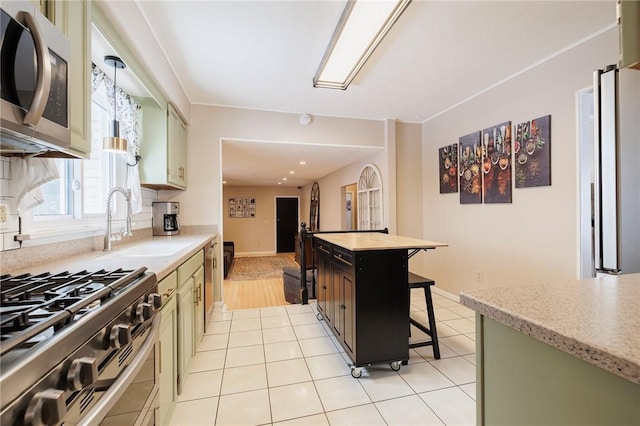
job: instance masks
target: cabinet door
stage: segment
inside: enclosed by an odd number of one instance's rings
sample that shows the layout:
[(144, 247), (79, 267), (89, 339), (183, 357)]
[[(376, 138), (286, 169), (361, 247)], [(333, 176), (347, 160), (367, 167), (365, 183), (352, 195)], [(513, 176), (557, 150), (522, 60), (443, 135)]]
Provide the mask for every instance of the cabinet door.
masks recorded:
[(186, 377), (189, 363), (194, 353), (194, 306), (193, 277), (180, 284), (177, 301), (178, 305), (178, 394), (182, 394), (182, 384)]
[(343, 328), (343, 301), (341, 295), (341, 290), (342, 284), (341, 284), (343, 272), (342, 271), (342, 267), (335, 263), (332, 265), (331, 282), (331, 292), (333, 296), (332, 305), (331, 307), (332, 311), (333, 328), (337, 336), (339, 336), (339, 340), (342, 340)]
[(159, 340), (160, 350), (159, 398), (159, 408), (160, 424), (164, 424), (167, 417), (171, 410), (174, 399), (177, 394), (176, 384), (177, 378), (177, 347), (178, 343), (177, 334), (177, 319), (176, 300), (175, 297), (165, 302), (161, 311), (162, 317)]
[(204, 305), (204, 268), (200, 267), (193, 277), (194, 287), (194, 306), (195, 312), (194, 317), (195, 325), (194, 330), (193, 353), (195, 354), (197, 345), (203, 337), (204, 333), (205, 310)]
[(318, 270), (317, 280), (318, 292), (317, 296), (318, 308), (325, 316), (326, 322), (331, 322), (331, 318), (332, 316), (328, 304), (329, 296), (329, 292), (331, 284), (331, 267), (330, 258), (320, 249), (318, 249)]
[(186, 188), (187, 186), (187, 126), (178, 116), (177, 137), (177, 143), (175, 147), (175, 154), (177, 158), (177, 173), (178, 185)]
[(186, 188), (186, 181), (187, 139), (187, 129), (185, 124), (173, 106), (169, 103), (167, 111), (168, 116), (167, 125), (168, 174), (167, 179), (169, 183)]
[(91, 126), (90, 122), (91, 108), (91, 7), (92, 1), (80, 0), (78, 1), (57, 1), (49, 3), (47, 15), (52, 21), (69, 39), (71, 51), (71, 59), (68, 65), (69, 81), (69, 125), (71, 133), (70, 151), (83, 158), (88, 158), (91, 150)]
[(353, 354), (355, 347), (355, 286), (353, 274), (349, 268), (341, 268), (341, 273), (340, 277), (341, 283), (340, 289), (341, 293), (340, 301), (341, 300), (342, 309), (341, 313), (342, 317), (341, 321), (343, 326), (343, 341), (348, 348)]

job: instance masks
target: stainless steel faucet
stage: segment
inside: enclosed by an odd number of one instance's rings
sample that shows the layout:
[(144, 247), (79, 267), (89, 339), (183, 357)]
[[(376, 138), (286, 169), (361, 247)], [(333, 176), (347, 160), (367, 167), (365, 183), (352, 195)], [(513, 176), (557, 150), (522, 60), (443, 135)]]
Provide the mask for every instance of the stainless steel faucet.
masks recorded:
[(127, 203), (127, 214), (123, 236), (133, 236), (132, 227), (131, 192), (131, 190), (126, 190), (121, 187), (114, 187), (108, 193), (106, 201), (106, 227), (104, 241), (104, 251), (111, 251), (111, 222), (112, 218), (111, 207), (111, 199), (114, 193), (119, 192), (124, 195)]

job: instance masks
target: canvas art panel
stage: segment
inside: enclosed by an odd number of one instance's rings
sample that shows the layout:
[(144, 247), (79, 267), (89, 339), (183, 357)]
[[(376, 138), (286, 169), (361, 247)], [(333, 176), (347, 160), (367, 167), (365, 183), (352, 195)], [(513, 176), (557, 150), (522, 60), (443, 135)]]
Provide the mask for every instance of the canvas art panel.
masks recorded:
[(511, 122), (507, 121), (497, 125), (483, 130), (482, 133), (482, 146), (483, 158), (482, 162), (483, 180), (483, 199), (484, 203), (512, 203), (512, 159)]
[(480, 140), (481, 131), (478, 131), (459, 138), (459, 182), (460, 204), (477, 204), (482, 202), (482, 180), (481, 173), (482, 151)]
[(551, 186), (551, 116), (548, 115), (518, 124), (515, 129), (514, 152), (515, 174), (515, 187), (520, 188), (542, 186)]
[(439, 148), (439, 153), (438, 157), (439, 161), (439, 169), (440, 191), (441, 194), (446, 193), (454, 193), (458, 192), (458, 143)]

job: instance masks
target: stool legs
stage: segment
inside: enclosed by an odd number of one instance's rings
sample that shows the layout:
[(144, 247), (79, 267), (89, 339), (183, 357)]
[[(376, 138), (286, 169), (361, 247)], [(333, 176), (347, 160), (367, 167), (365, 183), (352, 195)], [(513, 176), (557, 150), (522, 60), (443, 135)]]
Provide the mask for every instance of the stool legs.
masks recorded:
[(427, 312), (429, 323), (430, 334), (432, 339), (433, 350), (435, 359), (440, 359), (440, 355), (438, 339), (437, 335), (436, 324), (433, 306), (431, 293), (430, 286), (425, 286), (424, 289), (425, 296), (427, 308)]
[(431, 292), (429, 282), (423, 283), (413, 283), (409, 290), (409, 296), (411, 293), (411, 288), (417, 288), (422, 287), (424, 291), (429, 327), (427, 327), (409, 316), (409, 328), (413, 325), (431, 337), (431, 341), (414, 343), (410, 343), (408, 347), (412, 348), (426, 346), (433, 346), (434, 359), (440, 359), (440, 353), (436, 327), (436, 323)]

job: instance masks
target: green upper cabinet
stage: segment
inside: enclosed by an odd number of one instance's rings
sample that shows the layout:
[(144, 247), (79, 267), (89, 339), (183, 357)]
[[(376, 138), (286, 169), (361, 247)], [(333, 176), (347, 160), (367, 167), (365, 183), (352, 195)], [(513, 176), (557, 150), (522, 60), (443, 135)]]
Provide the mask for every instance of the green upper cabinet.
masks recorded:
[(91, 1), (80, 0), (78, 1), (63, 1), (47, 2), (47, 16), (69, 39), (71, 51), (71, 59), (69, 65), (69, 95), (70, 117), (71, 143), (70, 150), (79, 157), (88, 159), (91, 149), (91, 65)]
[(168, 163), (168, 183), (178, 187), (186, 189), (187, 184), (186, 175), (187, 146), (187, 126), (173, 106), (169, 103), (167, 114), (168, 114), (167, 123), (167, 141)]
[(165, 110), (152, 99), (146, 99), (141, 102), (142, 107), (141, 162), (141, 184), (146, 187), (157, 189), (186, 189), (187, 185), (186, 173), (187, 147), (187, 126), (182, 118), (170, 103)]

